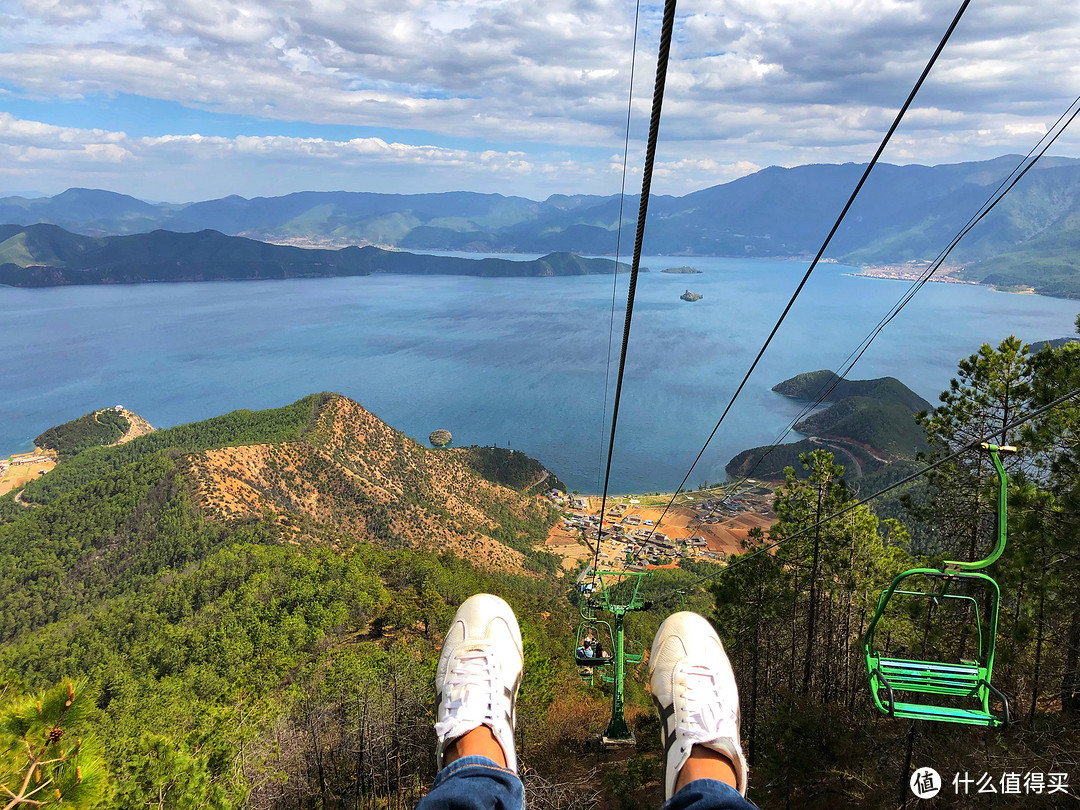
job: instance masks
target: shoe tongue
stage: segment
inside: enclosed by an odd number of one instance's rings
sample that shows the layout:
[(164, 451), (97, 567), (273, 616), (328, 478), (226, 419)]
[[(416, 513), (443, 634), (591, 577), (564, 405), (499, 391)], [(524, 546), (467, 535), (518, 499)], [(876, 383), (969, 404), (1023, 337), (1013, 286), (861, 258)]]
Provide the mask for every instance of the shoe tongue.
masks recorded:
[(686, 691), (685, 696), (689, 718), (687, 733), (699, 742), (709, 742), (719, 736), (725, 716), (721, 703), (721, 699), (713, 673), (708, 670), (692, 667), (685, 672)]

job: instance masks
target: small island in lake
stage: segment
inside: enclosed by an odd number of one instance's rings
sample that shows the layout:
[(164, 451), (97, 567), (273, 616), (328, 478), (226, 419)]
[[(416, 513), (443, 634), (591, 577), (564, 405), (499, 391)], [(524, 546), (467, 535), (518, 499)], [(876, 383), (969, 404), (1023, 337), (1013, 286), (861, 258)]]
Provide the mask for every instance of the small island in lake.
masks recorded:
[(703, 270), (688, 266), (682, 266), (678, 267), (668, 268), (662, 270), (663, 273), (676, 274), (702, 274)]
[(429, 434), (429, 442), (435, 447), (444, 447), (450, 444), (452, 440), (452, 435), (448, 430), (442, 429), (438, 429)]
[(682, 300), (687, 301), (693, 302), (702, 299), (703, 295), (686, 290), (680, 297)]

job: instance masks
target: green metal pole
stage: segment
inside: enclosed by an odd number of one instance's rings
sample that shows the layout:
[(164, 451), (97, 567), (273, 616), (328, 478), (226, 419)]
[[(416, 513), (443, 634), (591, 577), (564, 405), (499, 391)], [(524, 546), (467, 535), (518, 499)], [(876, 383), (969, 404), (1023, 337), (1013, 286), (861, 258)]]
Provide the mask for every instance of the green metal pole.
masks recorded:
[(626, 723), (623, 712), (624, 698), (624, 612), (620, 611), (614, 614), (615, 636), (615, 664), (613, 688), (611, 720), (604, 736), (606, 740), (617, 741), (634, 741), (633, 736)]

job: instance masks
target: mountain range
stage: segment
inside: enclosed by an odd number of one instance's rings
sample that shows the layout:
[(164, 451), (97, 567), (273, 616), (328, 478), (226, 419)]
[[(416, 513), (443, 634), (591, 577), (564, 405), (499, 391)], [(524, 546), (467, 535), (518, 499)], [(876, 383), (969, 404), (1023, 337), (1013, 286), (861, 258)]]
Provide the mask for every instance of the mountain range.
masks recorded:
[[(107, 191), (73, 188), (50, 198), (0, 197), (0, 224), (51, 224), (89, 236), (128, 235), (152, 231), (197, 232), (212, 229), (229, 235), (308, 247), (371, 245), (403, 249), (546, 253), (560, 251), (599, 255), (615, 253), (620, 205), (618, 196), (554, 195), (541, 202), (514, 196), (460, 192), (403, 195), (359, 192), (301, 192), (278, 197), (234, 197), (180, 204), (155, 204)], [(678, 197), (652, 198), (644, 253), (798, 258), (813, 255), (865, 166), (857, 164), (771, 167), (733, 181)], [(862, 266), (932, 260), (1021, 160), (1017, 155), (986, 161), (932, 166), (879, 164), (829, 248), (829, 257)], [(962, 278), (1005, 287), (1027, 286), (1053, 295), (1080, 296), (1080, 159), (1044, 158), (960, 244), (949, 259), (964, 266)], [(631, 197), (624, 203), (624, 232), (631, 228), (638, 201)]]

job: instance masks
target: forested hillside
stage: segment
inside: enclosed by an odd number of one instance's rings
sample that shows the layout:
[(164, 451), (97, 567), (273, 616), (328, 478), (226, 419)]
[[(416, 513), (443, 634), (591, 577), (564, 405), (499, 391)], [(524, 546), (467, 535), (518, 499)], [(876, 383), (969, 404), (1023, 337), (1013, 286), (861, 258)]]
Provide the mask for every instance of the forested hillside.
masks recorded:
[(902, 459), (911, 459), (928, 448), (925, 431), (915, 418), (917, 414), (930, 409), (930, 404), (894, 377), (887, 377), (869, 380), (846, 380), (827, 369), (797, 375), (774, 386), (774, 392), (812, 404), (831, 403), (823, 409), (810, 413), (792, 426), (795, 430), (810, 437), (774, 447), (756, 447), (741, 452), (729, 461), (725, 469), (730, 477), (750, 476), (765, 479), (783, 479), (787, 467), (793, 468), (799, 478), (811, 474), (798, 461), (800, 456), (818, 449), (827, 449), (835, 455), (849, 479), (873, 475), (887, 465)]
[[(344, 397), (322, 393), (273, 411), (244, 411), (77, 453), (0, 504), (0, 712), (5, 786), (29, 776), (21, 738), (49, 750), (49, 728), (74, 742), (41, 776), (68, 792), (63, 806), (123, 808), (412, 808), (433, 779), (432, 678), (442, 634), (457, 604), (477, 590), (503, 595), (518, 612), (525, 643), (525, 677), (518, 706), (518, 739), (530, 807), (655, 807), (660, 791), (659, 725), (644, 686), (646, 662), (628, 669), (626, 714), (639, 742), (633, 753), (600, 754), (590, 741), (605, 727), (611, 687), (581, 682), (573, 663), (577, 572), (561, 572), (538, 546), (556, 515), (524, 490), (546, 473), (538, 463), (492, 448), (423, 448)], [(986, 775), (998, 787), (994, 807), (1073, 807), (1077, 801), (1080, 745), (1080, 396), (1029, 420), (1018, 419), (1080, 388), (1080, 342), (1047, 346), (1034, 354), (1013, 337), (961, 360), (956, 380), (932, 412), (921, 417), (929, 462), (968, 449), (890, 503), (883, 521), (876, 501), (858, 508), (833, 455), (820, 447), (805, 455), (775, 493), (776, 525), (750, 534), (746, 550), (723, 567), (697, 561), (653, 572), (643, 587), (652, 609), (630, 616), (626, 643), (631, 652), (645, 651), (662, 617), (683, 606), (711, 615), (726, 644), (740, 685), (743, 738), (751, 764), (750, 797), (764, 808), (900, 807), (914, 767), (932, 765), (944, 776), (947, 807), (983, 807), (985, 794), (953, 792), (952, 774)], [(987, 570), (1002, 590), (993, 683), (1008, 700), (1013, 724), (1001, 729), (891, 720), (871, 705), (861, 642), (881, 592), (902, 569), (984, 557), (994, 535), (994, 480), (986, 455), (969, 448), (985, 435), (1020, 448), (1008, 457), (1010, 510), (1006, 553)], [(975, 639), (987, 620), (983, 594), (956, 613), (903, 604), (887, 619), (881, 643), (911, 656), (950, 661), (980, 655)], [(1010, 773), (1044, 775), (1042, 794), (1001, 792), (1002, 779)]]
[[(616, 262), (601, 258), (585, 258), (562, 251), (524, 262), (498, 258), (478, 259), (391, 251), (372, 246), (349, 247), (338, 250), (309, 249), (266, 243), (209, 230), (192, 233), (179, 233), (161, 230), (128, 236), (92, 237), (70, 233), (56, 226), (39, 224), (22, 228), (7, 226), (0, 228), (0, 284), (21, 287), (39, 287), (81, 284), (257, 280), (359, 276), (381, 273), (412, 275), (464, 275), (490, 277), (544, 277), (616, 272)], [(630, 269), (620, 262), (619, 271)]]
[[(109, 775), (104, 793), (82, 792), (112, 807), (296, 807), (349, 801), (351, 806), (377, 806), (390, 798), (411, 803), (432, 777), (429, 705), (434, 657), (454, 606), (478, 589), (500, 593), (520, 609), (530, 663), (556, 661), (570, 649), (569, 612), (560, 595), (546, 554), (533, 550), (553, 518), (536, 500), (487, 481), (450, 454), (424, 448), (341, 396), (323, 394), (271, 411), (242, 411), (141, 437), (123, 446), (91, 448), (67, 457), (48, 475), (0, 501), (0, 672), (8, 673), (0, 698), (0, 720), (16, 709), (20, 693), (73, 682), (77, 709), (64, 719), (64, 733), (91, 741), (73, 760), (90, 775), (99, 764)], [(572, 668), (554, 672), (535, 666), (523, 685), (521, 715), (534, 725), (549, 711), (556, 686), (587, 707)], [(556, 729), (527, 748), (537, 756), (560, 737)]]
[[(879, 520), (877, 501), (858, 507), (831, 454), (820, 449), (803, 456), (804, 479), (790, 470), (774, 501), (778, 522), (765, 533), (752, 533), (745, 557), (735, 557), (714, 587), (716, 625), (725, 641), (740, 683), (743, 733), (751, 766), (751, 795), (764, 807), (914, 807), (907, 783), (914, 768), (930, 765), (943, 775), (942, 807), (987, 807), (987, 792), (977, 793), (977, 780), (994, 783), (993, 807), (1072, 807), (1077, 801), (1080, 764), (1080, 345), (1066, 344), (1032, 353), (1013, 337), (995, 349), (988, 345), (960, 363), (957, 377), (932, 414), (921, 417), (929, 440), (928, 462), (968, 450), (907, 489), (908, 499), (889, 508), (902, 522)], [(870, 704), (862, 641), (880, 594), (895, 574), (912, 567), (939, 567), (944, 559), (965, 561), (984, 558), (993, 544), (996, 480), (987, 456), (971, 446), (987, 436), (999, 444), (1015, 444), (1020, 451), (1006, 458), (1010, 477), (1009, 538), (1004, 557), (987, 569), (1002, 591), (993, 685), (1007, 697), (1013, 725), (1000, 730), (940, 723), (889, 720)], [(986, 591), (957, 580), (947, 592), (963, 599), (945, 603), (939, 583), (928, 580), (926, 599), (909, 593), (897, 598), (877, 642), (902, 657), (956, 664), (979, 657), (978, 632), (989, 632)], [(1035, 794), (1022, 786), (1029, 773), (1068, 784), (1067, 788)], [(1071, 391), (1074, 397), (1030, 422), (1021, 419)], [(1009, 773), (1020, 774), (1017, 791), (1001, 789)], [(928, 697), (939, 705), (958, 705), (964, 698)], [(777, 544), (772, 554), (751, 554), (766, 544)], [(920, 542), (913, 542), (906, 525), (919, 529)], [(843, 510), (843, 516), (818, 525), (823, 518)], [(1003, 713), (1001, 701), (992, 700), (992, 711)]]
[(119, 413), (110, 409), (104, 409), (83, 416), (76, 419), (49, 429), (35, 438), (34, 443), (36, 447), (56, 451), (62, 458), (73, 456), (91, 447), (113, 444), (123, 437), (128, 428), (128, 421)]

